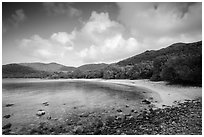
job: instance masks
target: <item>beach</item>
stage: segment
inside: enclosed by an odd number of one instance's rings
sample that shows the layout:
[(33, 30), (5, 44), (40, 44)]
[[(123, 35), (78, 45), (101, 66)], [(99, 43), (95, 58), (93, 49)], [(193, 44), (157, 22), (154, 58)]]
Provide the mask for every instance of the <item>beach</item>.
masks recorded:
[[(202, 117), (202, 87), (187, 87), (176, 85), (169, 85), (165, 82), (154, 82), (147, 80), (126, 80), (84, 79), (65, 79), (49, 80), (31, 79), (17, 80), (16, 84), (12, 84), (16, 79), (12, 79), (9, 86), (9, 80), (4, 81), (3, 90), (3, 100), (3, 134), (50, 134), (54, 135), (63, 134), (124, 134), (200, 134), (202, 126), (200, 125)], [(174, 127), (178, 128), (175, 130), (169, 131), (169, 129)], [(185, 126), (186, 130), (182, 130)], [(16, 92), (16, 94), (11, 92), (12, 91)]]
[(147, 80), (99, 80), (102, 82), (113, 83), (118, 84), (122, 84), (139, 87), (144, 89), (147, 90), (149, 90), (158, 93), (161, 99), (161, 101), (157, 103), (153, 103), (158, 107), (162, 107), (162, 105), (165, 105), (170, 106), (175, 104), (174, 102), (178, 101), (182, 102), (186, 100), (192, 100), (201, 97), (202, 99), (202, 87), (185, 86), (177, 85), (168, 85), (167, 82), (161, 81), (157, 82), (153, 82), (149, 80), (145, 79)]

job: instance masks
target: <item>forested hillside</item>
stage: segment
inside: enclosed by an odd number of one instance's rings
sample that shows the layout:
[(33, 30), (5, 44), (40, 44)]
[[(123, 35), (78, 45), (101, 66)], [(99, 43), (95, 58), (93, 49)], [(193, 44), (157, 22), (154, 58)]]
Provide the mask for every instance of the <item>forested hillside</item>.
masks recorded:
[(100, 64), (86, 64), (81, 66), (76, 69), (79, 69), (81, 71), (90, 71), (99, 70), (104, 68), (108, 66), (108, 64), (102, 63)]
[(26, 66), (24, 66), (17, 64), (11, 64), (7, 65), (3, 65), (2, 68), (2, 77), (5, 78), (40, 78), (47, 77), (48, 73), (49, 74), (48, 72), (38, 71)]
[(177, 43), (165, 48), (158, 50), (147, 51), (138, 55), (132, 57), (109, 65), (107, 64), (91, 64), (83, 65), (77, 68), (73, 67), (68, 67), (58, 64), (54, 63), (46, 64), (31, 64), (33, 63), (25, 64), (25, 63), (20, 65), (16, 64), (3, 65), (3, 78), (12, 77), (28, 77), (51, 78), (93, 78), (116, 79), (149, 79), (153, 81), (157, 81), (164, 80), (173, 83), (196, 85), (201, 85), (202, 81), (202, 41), (192, 43)]
[(41, 71), (54, 72), (67, 71), (71, 71), (75, 70), (75, 67), (70, 67), (55, 63), (51, 63), (45, 64), (46, 63), (41, 63), (37, 62), (39, 63), (20, 63), (20, 65), (29, 67), (35, 70)]

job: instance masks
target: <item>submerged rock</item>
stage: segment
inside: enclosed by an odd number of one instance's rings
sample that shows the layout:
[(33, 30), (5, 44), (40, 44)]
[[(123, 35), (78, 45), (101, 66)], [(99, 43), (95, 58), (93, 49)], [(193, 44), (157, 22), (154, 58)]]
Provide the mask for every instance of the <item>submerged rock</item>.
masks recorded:
[(83, 113), (78, 116), (82, 117), (88, 117), (89, 115), (89, 113)]
[(124, 106), (127, 107), (129, 107), (129, 105)]
[(118, 112), (122, 112), (122, 110), (120, 109), (115, 110)]
[(5, 107), (10, 107), (14, 105), (15, 104), (6, 104)]
[(9, 123), (5, 125), (1, 128), (3, 129), (7, 129), (11, 128), (12, 124), (10, 123)]
[(75, 126), (73, 130), (74, 133), (78, 134), (82, 133), (84, 129), (83, 128), (82, 126)]
[(49, 103), (47, 102), (41, 103), (45, 106), (49, 106)]
[(10, 118), (11, 115), (8, 114), (8, 115), (3, 116), (3, 118), (7, 118), (6, 119)]
[(43, 110), (37, 110), (39, 111), (35, 114), (38, 116), (40, 116), (45, 115), (45, 111)]
[(147, 104), (151, 104), (151, 102), (146, 99), (141, 101), (143, 102), (141, 103)]
[(51, 116), (48, 116), (47, 119), (50, 120), (51, 120)]
[(10, 134), (11, 129), (10, 131), (10, 129), (7, 129), (3, 131), (2, 134), (6, 135)]
[(133, 109), (130, 111), (133, 113), (138, 113), (138, 111)]

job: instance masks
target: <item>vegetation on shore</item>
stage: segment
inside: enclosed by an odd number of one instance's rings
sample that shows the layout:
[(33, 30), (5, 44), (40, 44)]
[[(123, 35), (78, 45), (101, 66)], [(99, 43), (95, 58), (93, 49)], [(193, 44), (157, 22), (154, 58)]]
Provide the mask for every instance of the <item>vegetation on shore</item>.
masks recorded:
[[(171, 83), (181, 84), (196, 85), (201, 86), (202, 82), (202, 41), (192, 43), (180, 43), (174, 44), (166, 48), (161, 49), (156, 51), (147, 51), (138, 55), (132, 57), (121, 61), (117, 63), (109, 64), (111, 65), (103, 64), (94, 64), (84, 65), (78, 68), (73, 68), (69, 67), (65, 69), (63, 65), (63, 70), (70, 70), (72, 71), (59, 71), (61, 69), (58, 65), (58, 71), (46, 71), (35, 70), (32, 68), (28, 68), (28, 66), (24, 66), (16, 64), (3, 65), (3, 78), (46, 78), (53, 79), (66, 78), (64, 79), (71, 78), (85, 78), (89, 79), (93, 78), (114, 79), (149, 79), (153, 81), (158, 81), (162, 80), (167, 81)], [(52, 62), (52, 66), (54, 65)]]

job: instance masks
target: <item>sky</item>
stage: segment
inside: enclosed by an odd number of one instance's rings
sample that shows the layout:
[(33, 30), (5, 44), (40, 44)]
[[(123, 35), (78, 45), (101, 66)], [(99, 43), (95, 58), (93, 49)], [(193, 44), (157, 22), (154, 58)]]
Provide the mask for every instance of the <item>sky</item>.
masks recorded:
[(188, 43), (202, 40), (202, 3), (147, 3), (129, 2), (125, 3), (97, 2), (93, 3), (89, 2), (61, 3), (36, 3), (29, 2), (25, 3), (21, 2), (16, 3), (8, 2), (2, 2), (2, 53), (3, 57), (2, 62), (4, 64), (14, 63), (37, 62), (49, 63), (54, 62), (69, 66), (79, 66), (84, 64), (97, 63), (113, 63), (143, 52), (147, 50), (157, 50), (169, 46), (173, 43), (182, 42)]

